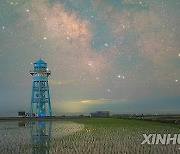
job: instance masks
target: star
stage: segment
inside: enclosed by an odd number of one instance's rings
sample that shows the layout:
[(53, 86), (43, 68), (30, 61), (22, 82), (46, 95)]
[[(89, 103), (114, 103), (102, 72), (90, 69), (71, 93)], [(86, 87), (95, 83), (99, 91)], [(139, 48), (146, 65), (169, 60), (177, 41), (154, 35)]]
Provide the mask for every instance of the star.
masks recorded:
[(28, 8), (26, 11), (27, 12), (29, 12)]
[(46, 40), (48, 38), (45, 37), (42, 39)]
[(179, 52), (179, 56), (180, 58), (180, 54)]
[(87, 64), (90, 66), (92, 66), (92, 63), (90, 62)]
[(4, 25), (2, 28), (3, 29), (5, 29)]
[(120, 74), (119, 76), (118, 74), (118, 78), (121, 78)]

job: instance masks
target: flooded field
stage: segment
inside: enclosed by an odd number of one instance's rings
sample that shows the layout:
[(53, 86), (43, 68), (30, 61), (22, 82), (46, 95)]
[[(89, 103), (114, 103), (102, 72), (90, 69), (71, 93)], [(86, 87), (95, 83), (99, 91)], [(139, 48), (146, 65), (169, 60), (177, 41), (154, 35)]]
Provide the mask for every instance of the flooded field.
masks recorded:
[(180, 152), (180, 144), (172, 144), (164, 145), (160, 144), (154, 145), (147, 145), (149, 144), (140, 145), (144, 138), (142, 134), (152, 134), (150, 133), (159, 134), (179, 134), (180, 130), (180, 125), (158, 123), (154, 122), (150, 122), (134, 120), (117, 119), (109, 118), (99, 119), (101, 118), (93, 119), (89, 118), (87, 119), (83, 118), (81, 119), (73, 119), (53, 121), (16, 121), (0, 122), (0, 152), (4, 154), (15, 153), (32, 153), (36, 154), (57, 153), (65, 153), (69, 154), (80, 153), (84, 154), (87, 153), (108, 153), (106, 154), (115, 153), (132, 154), (145, 153), (159, 154), (164, 153), (174, 154)]

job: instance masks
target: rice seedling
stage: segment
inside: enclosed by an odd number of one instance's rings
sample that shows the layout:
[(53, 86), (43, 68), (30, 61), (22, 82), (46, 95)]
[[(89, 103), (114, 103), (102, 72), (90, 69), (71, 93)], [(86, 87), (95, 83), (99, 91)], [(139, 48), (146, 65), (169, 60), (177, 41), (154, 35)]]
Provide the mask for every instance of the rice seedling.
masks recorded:
[(147, 144), (141, 145), (143, 138), (142, 134), (145, 133), (178, 133), (180, 129), (179, 125), (157, 123), (153, 122), (148, 122), (133, 120), (114, 119), (112, 118), (103, 119), (97, 118), (99, 119), (73, 119), (53, 121), (39, 122), (27, 122), (25, 126), (19, 128), (18, 122), (0, 122), (0, 150), (2, 154), (11, 153), (49, 153), (51, 154), (56, 153), (79, 154), (90, 153), (101, 154), (120, 153), (127, 154), (131, 153), (135, 154), (148, 153), (152, 154), (157, 153), (157, 154), (166, 153), (176, 153), (180, 152), (179, 145), (175, 144), (163, 145), (160, 144), (156, 145), (149, 145)]

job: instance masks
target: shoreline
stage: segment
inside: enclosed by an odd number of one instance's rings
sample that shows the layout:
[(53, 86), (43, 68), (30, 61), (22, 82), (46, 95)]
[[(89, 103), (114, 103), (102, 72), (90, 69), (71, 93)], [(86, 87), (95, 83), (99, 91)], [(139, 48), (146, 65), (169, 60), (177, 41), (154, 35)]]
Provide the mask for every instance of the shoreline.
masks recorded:
[(66, 116), (64, 117), (60, 116), (56, 116), (36, 117), (0, 117), (0, 122), (11, 121), (47, 121), (52, 120), (50, 121), (62, 120), (66, 120), (85, 119), (93, 119), (104, 118), (111, 119), (109, 118), (119, 119), (134, 120), (143, 121), (156, 122), (161, 123), (165, 123), (179, 125), (180, 123), (180, 116), (178, 115), (171, 116), (173, 115), (166, 117), (168, 116), (161, 116), (163, 115), (154, 117), (150, 116), (149, 118), (148, 116), (142, 117), (128, 117), (118, 116), (102, 117), (94, 117), (86, 116), (82, 117), (76, 116)]

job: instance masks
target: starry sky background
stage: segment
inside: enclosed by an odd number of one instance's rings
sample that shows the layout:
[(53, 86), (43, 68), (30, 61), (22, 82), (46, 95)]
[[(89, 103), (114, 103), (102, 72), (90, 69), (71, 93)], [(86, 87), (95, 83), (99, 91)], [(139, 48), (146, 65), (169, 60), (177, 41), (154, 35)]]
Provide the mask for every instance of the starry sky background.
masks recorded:
[(180, 113), (180, 6), (180, 0), (90, 0), (0, 0), (0, 106), (0, 116), (11, 116), (16, 115), (19, 110), (29, 111), (31, 94), (32, 78), (28, 71), (33, 69), (32, 63), (41, 58), (48, 63), (48, 67), (52, 73), (49, 78), (51, 97), (51, 102), (54, 115), (88, 113), (99, 110), (108, 110), (112, 113)]

